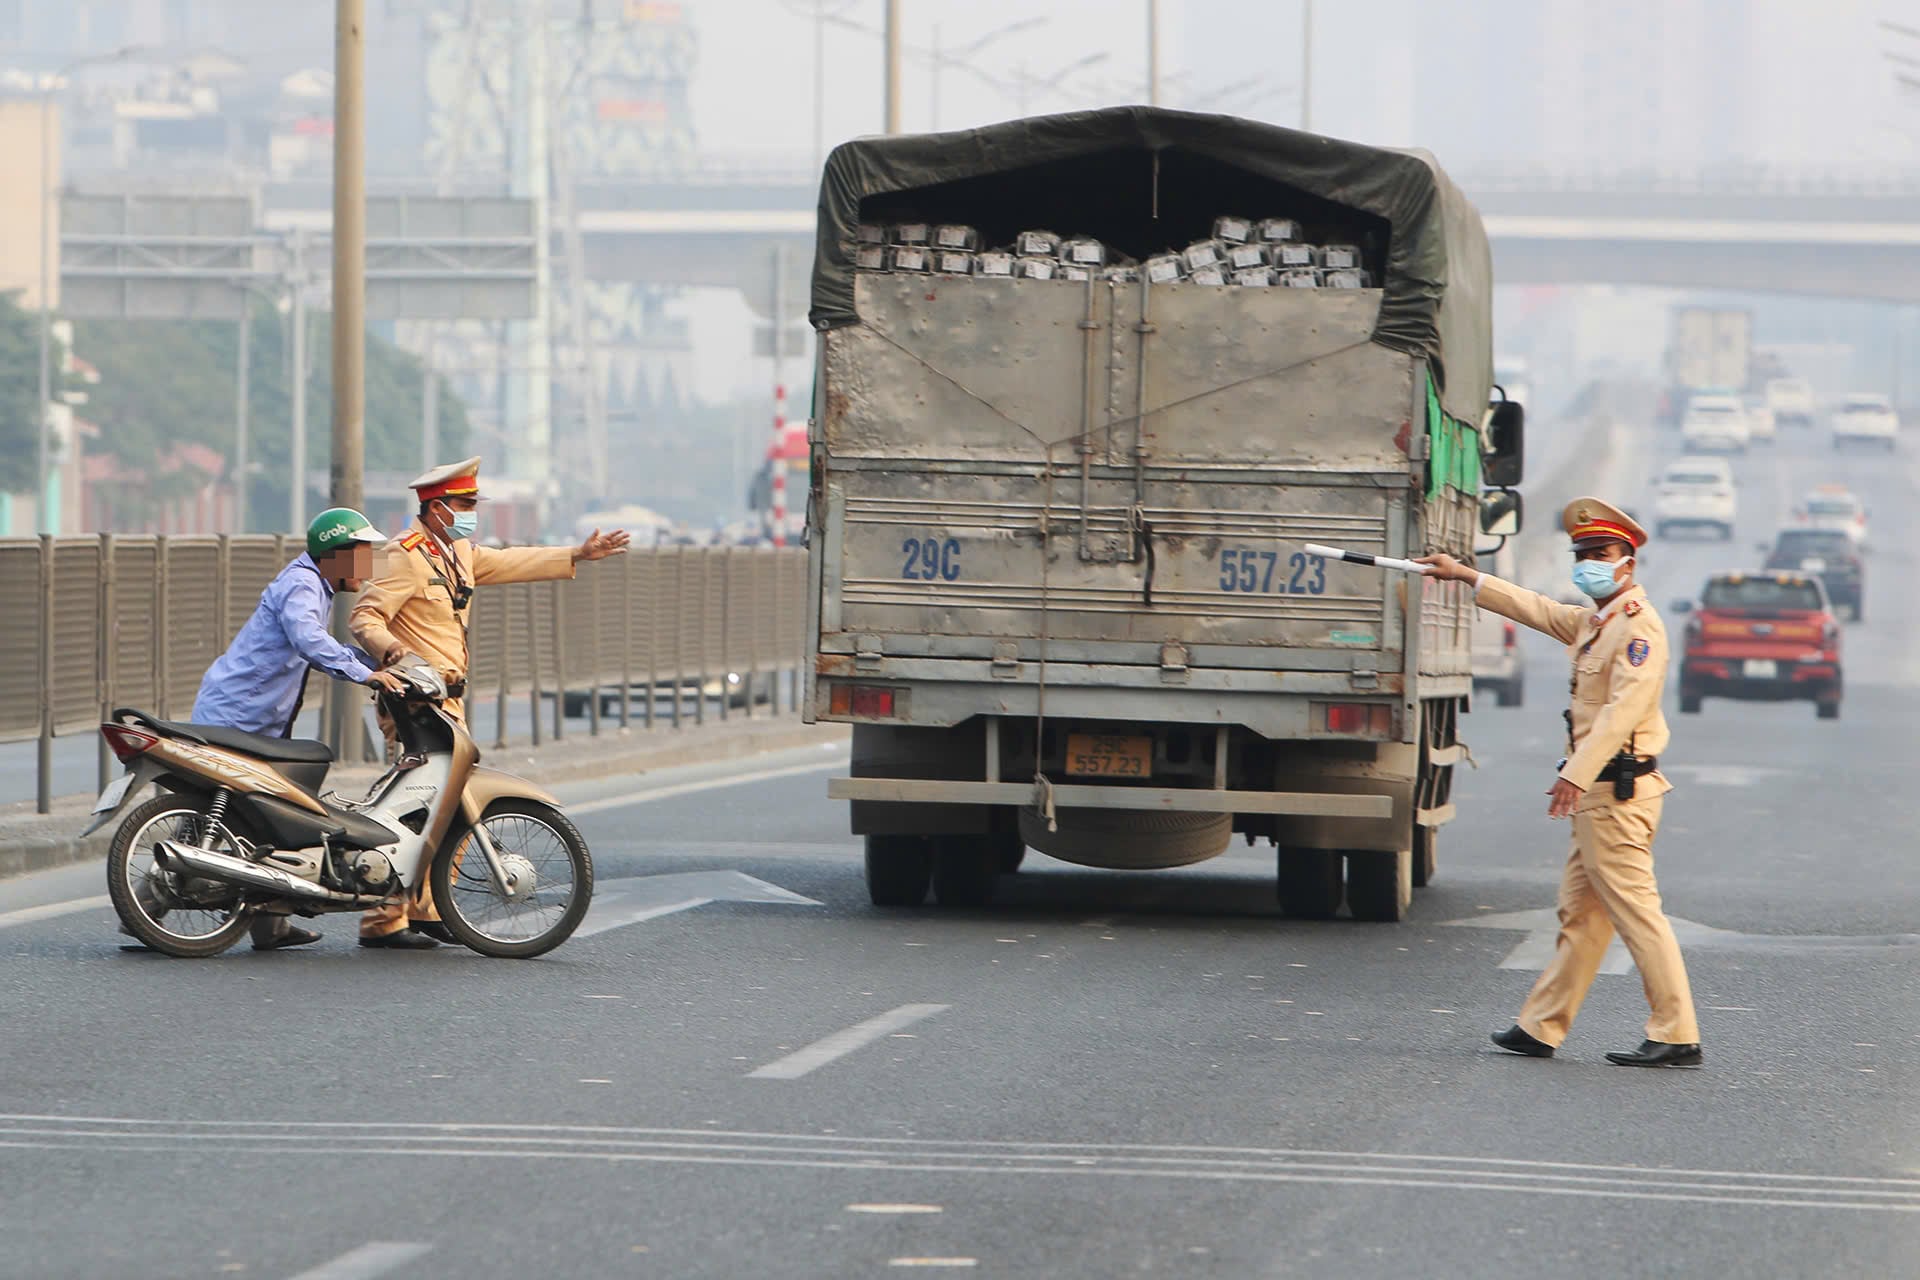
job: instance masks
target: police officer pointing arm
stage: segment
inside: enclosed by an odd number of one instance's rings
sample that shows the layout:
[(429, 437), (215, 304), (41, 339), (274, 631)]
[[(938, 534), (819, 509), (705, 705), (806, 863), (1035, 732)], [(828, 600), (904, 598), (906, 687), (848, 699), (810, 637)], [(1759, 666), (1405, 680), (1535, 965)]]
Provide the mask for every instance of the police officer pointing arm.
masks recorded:
[[(468, 633), (472, 592), (479, 585), (573, 578), (578, 563), (625, 552), (629, 539), (625, 531), (595, 532), (578, 546), (494, 548), (475, 545), (480, 497), (479, 456), (431, 470), (411, 483), (419, 502), (418, 516), (406, 533), (388, 545), (385, 572), (359, 597), (349, 622), (357, 642), (384, 665), (392, 665), (410, 652), (424, 658), (446, 677), (451, 695), (443, 707), (455, 719), (463, 719), (462, 703), (469, 666)], [(410, 949), (431, 949), (441, 932), (438, 914), (423, 884), (420, 898), (410, 905), (373, 908), (362, 917), (360, 943), (365, 946)], [(382, 720), (391, 750), (396, 742), (391, 725)]]
[(1554, 637), (1566, 646), (1572, 663), (1567, 754), (1548, 792), (1548, 816), (1573, 819), (1573, 837), (1558, 896), (1559, 931), (1554, 956), (1531, 992), (1514, 1026), (1492, 1037), (1501, 1048), (1528, 1056), (1549, 1057), (1564, 1040), (1617, 929), (1641, 974), (1651, 1011), (1639, 1049), (1605, 1055), (1622, 1066), (1697, 1066), (1704, 1060), (1685, 966), (1654, 880), (1651, 848), (1669, 785), (1656, 766), (1670, 735), (1660, 704), (1669, 657), (1664, 625), (1634, 578), (1638, 550), (1648, 540), (1644, 529), (1616, 507), (1591, 497), (1569, 503), (1561, 521), (1573, 544), (1573, 584), (1596, 602), (1594, 608), (1568, 606), (1465, 566), (1443, 554), (1420, 558), (1433, 576), (1472, 583), (1478, 606)]

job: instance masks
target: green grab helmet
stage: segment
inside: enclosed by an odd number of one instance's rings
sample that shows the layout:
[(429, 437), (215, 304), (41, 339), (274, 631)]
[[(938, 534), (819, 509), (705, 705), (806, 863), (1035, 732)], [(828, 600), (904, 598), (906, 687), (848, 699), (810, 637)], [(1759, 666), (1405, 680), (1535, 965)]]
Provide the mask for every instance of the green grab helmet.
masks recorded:
[(323, 511), (312, 520), (308, 527), (306, 542), (308, 555), (317, 562), (324, 555), (358, 543), (381, 544), (387, 540), (361, 512), (348, 508), (337, 507)]

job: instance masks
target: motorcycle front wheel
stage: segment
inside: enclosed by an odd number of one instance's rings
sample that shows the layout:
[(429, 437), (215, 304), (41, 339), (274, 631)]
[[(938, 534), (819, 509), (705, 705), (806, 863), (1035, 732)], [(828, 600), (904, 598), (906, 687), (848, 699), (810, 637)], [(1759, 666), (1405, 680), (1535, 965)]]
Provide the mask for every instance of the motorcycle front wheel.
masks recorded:
[(592, 898), (593, 872), (590, 850), (574, 825), (558, 810), (537, 802), (510, 798), (492, 804), (480, 821), (510, 881), (504, 894), (496, 883), (472, 827), (462, 823), (450, 833), (430, 868), (431, 892), (444, 926), (461, 943), (486, 956), (523, 959), (544, 954), (563, 943), (584, 919)]
[[(154, 862), (154, 846), (167, 839), (198, 847), (204, 839), (207, 796), (184, 793), (163, 793), (131, 811), (116, 832), (108, 851), (107, 870), (109, 896), (126, 932), (151, 949), (179, 958), (207, 958), (227, 950), (248, 930), (250, 914), (238, 908), (238, 889), (205, 879), (179, 876), (160, 869)], [(239, 854), (222, 839), (212, 846), (217, 852)]]

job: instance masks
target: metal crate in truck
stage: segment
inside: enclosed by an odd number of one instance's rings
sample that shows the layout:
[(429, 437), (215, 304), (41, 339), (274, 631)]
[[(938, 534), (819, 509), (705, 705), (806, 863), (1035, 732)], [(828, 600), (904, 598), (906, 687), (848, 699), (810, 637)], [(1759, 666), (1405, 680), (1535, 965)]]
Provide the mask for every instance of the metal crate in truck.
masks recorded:
[(1491, 379), (1489, 254), (1477, 214), (1431, 159), (1222, 117), (1131, 107), (1018, 121), (969, 132), (860, 140), (835, 149), (824, 170), (811, 316), (821, 336), (811, 430), (809, 719), (853, 724), (852, 775), (829, 783), (866, 842), (866, 875), (875, 904), (982, 903), (1030, 850), (1088, 866), (1150, 870), (1216, 856), (1236, 833), (1273, 842), (1281, 903), (1297, 916), (1398, 920), (1433, 870), (1471, 692), (1472, 601), (1462, 587), (1312, 556), (1307, 542), (1402, 557), (1437, 549), (1470, 558), (1481, 530), (1483, 438)]

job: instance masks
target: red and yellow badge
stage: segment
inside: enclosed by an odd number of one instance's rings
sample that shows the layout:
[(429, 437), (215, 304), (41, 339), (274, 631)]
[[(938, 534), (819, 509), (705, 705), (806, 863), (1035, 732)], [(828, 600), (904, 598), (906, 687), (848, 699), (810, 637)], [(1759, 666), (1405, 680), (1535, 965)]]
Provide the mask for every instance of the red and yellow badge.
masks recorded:
[(1643, 603), (1637, 599), (1627, 600), (1623, 606), (1623, 612), (1625, 616), (1630, 617), (1635, 616), (1642, 611)]
[(1635, 638), (1629, 642), (1626, 652), (1630, 664), (1635, 667), (1642, 666), (1650, 655), (1650, 644), (1645, 638)]

